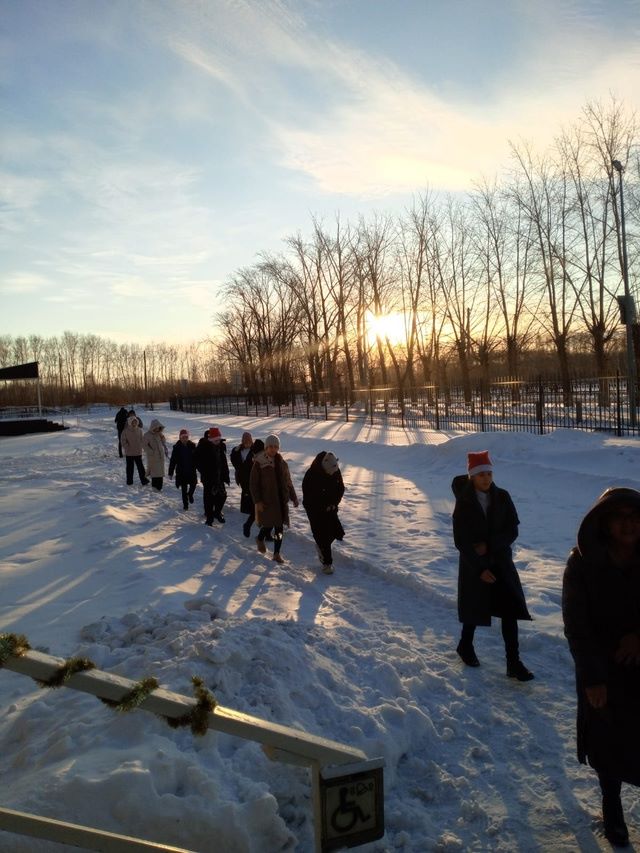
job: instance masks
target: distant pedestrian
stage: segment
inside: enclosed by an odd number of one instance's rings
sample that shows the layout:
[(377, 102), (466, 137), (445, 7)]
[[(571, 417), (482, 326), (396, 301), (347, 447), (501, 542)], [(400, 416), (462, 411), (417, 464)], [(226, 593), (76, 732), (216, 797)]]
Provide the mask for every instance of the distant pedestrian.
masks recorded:
[(302, 482), (303, 504), (307, 514), (323, 570), (327, 574), (333, 573), (333, 559), (331, 546), (334, 540), (342, 541), (345, 533), (338, 516), (338, 507), (344, 494), (345, 489), (337, 458), (332, 452), (323, 451), (318, 454), (305, 474)]
[(288, 465), (279, 452), (280, 444), (278, 436), (270, 434), (265, 441), (265, 449), (256, 455), (250, 474), (250, 491), (255, 507), (255, 519), (260, 528), (256, 541), (258, 551), (263, 554), (267, 552), (265, 541), (273, 529), (274, 552), (273, 559), (280, 564), (284, 562), (280, 552), (282, 544), (284, 526), (289, 524), (288, 501), (292, 501), (294, 508), (299, 505), (297, 496), (291, 480)]
[(206, 525), (212, 526), (214, 519), (224, 524), (226, 520), (222, 510), (227, 498), (226, 485), (230, 485), (229, 470), (226, 455), (226, 445), (219, 428), (211, 427), (200, 440), (195, 452), (195, 463), (200, 474), (203, 487), (203, 499)]
[(582, 520), (577, 533), (577, 544), (570, 553), (564, 575), (562, 605), (565, 632), (575, 664), (577, 699), (577, 749), (579, 762), (591, 765), (598, 775), (602, 796), (602, 808), (605, 836), (613, 846), (627, 846), (629, 838), (621, 800), (622, 781), (640, 787), (640, 491), (619, 487), (606, 490)]
[(151, 422), (149, 429), (144, 435), (143, 446), (146, 456), (148, 473), (151, 477), (151, 486), (158, 491), (162, 490), (165, 471), (165, 461), (168, 457), (168, 450), (165, 436), (164, 435), (164, 427), (159, 420), (154, 418)]
[(121, 407), (114, 418), (116, 424), (118, 436), (118, 449), (119, 457), (122, 458), (123, 454), (121, 439), (122, 433), (126, 425), (128, 417), (129, 416), (126, 408)]
[(184, 510), (188, 510), (190, 504), (194, 503), (194, 495), (197, 484), (197, 474), (194, 456), (196, 449), (196, 445), (189, 437), (188, 429), (181, 429), (179, 433), (179, 440), (174, 445), (170, 456), (168, 476), (172, 478), (175, 470), (175, 483), (177, 488), (181, 489), (183, 505)]
[(493, 483), (492, 464), (487, 451), (468, 453), (468, 474), (455, 477), (451, 485), (456, 499), (453, 520), (454, 543), (459, 553), (458, 606), (459, 619), (463, 626), (457, 652), (465, 664), (474, 667), (479, 665), (473, 642), (476, 626), (490, 626), (492, 616), (501, 617), (507, 662), (507, 676), (522, 681), (531, 680), (534, 676), (519, 659), (518, 620), (531, 620), (519, 576), (513, 561), (511, 546), (517, 537), (519, 521), (514, 504), (508, 492)]
[(121, 440), (126, 462), (126, 481), (127, 485), (133, 485), (133, 480), (134, 464), (136, 466), (142, 485), (147, 485), (149, 481), (145, 474), (145, 470), (142, 460), (143, 438), (143, 432), (139, 424), (139, 420), (134, 414), (127, 419), (127, 423), (122, 433)]
[(264, 444), (259, 438), (254, 441), (250, 432), (244, 432), (240, 444), (232, 449), (230, 459), (234, 469), (236, 483), (241, 487), (240, 512), (248, 515), (243, 525), (243, 533), (245, 537), (249, 538), (252, 525), (255, 519), (255, 509), (250, 489), (250, 475), (255, 455), (264, 449)]

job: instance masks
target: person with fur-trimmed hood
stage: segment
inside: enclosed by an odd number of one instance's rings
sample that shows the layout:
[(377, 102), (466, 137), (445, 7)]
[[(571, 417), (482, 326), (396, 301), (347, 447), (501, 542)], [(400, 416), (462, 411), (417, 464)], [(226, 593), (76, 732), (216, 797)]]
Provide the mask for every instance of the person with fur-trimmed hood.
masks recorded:
[(577, 699), (577, 751), (579, 761), (592, 766), (598, 775), (602, 796), (602, 807), (605, 837), (615, 846), (627, 846), (629, 839), (620, 796), (622, 781), (640, 787), (640, 491), (631, 488), (617, 487), (607, 489), (587, 513), (579, 526), (576, 545), (569, 555), (563, 579), (562, 608), (565, 632), (575, 664)]
[(250, 476), (255, 456), (264, 449), (264, 443), (259, 438), (254, 441), (250, 432), (244, 431), (240, 444), (232, 449), (230, 458), (235, 474), (235, 482), (241, 489), (240, 512), (249, 516), (243, 524), (243, 533), (246, 538), (250, 537), (251, 527), (255, 519), (255, 508), (250, 490)]
[(274, 552), (273, 560), (279, 563), (285, 562), (280, 554), (282, 543), (284, 526), (289, 524), (288, 501), (292, 502), (294, 507), (298, 507), (299, 503), (291, 478), (288, 465), (279, 452), (280, 441), (277, 435), (269, 435), (265, 440), (265, 449), (256, 455), (250, 474), (250, 492), (255, 506), (256, 522), (261, 528), (256, 540), (257, 549), (262, 554), (266, 553), (265, 541), (273, 529)]
[(338, 516), (338, 508), (345, 491), (344, 483), (338, 464), (338, 459), (332, 452), (320, 451), (305, 474), (302, 482), (303, 504), (307, 514), (323, 570), (327, 574), (333, 573), (333, 560), (331, 546), (334, 540), (342, 541), (345, 533)]
[(165, 436), (164, 435), (164, 426), (159, 420), (154, 418), (151, 422), (148, 430), (144, 435), (143, 445), (147, 462), (147, 471), (151, 478), (151, 486), (158, 491), (162, 490), (165, 471), (165, 461), (169, 455)]
[(226, 454), (226, 445), (219, 428), (211, 427), (206, 431), (204, 436), (199, 442), (195, 452), (195, 464), (200, 474), (203, 487), (203, 499), (206, 525), (212, 526), (214, 519), (224, 524), (226, 520), (222, 510), (227, 498), (226, 485), (230, 484), (229, 470)]
[(175, 487), (181, 489), (184, 510), (188, 510), (190, 504), (194, 503), (194, 495), (197, 484), (197, 473), (194, 458), (196, 446), (190, 439), (188, 429), (181, 429), (179, 433), (179, 440), (174, 445), (170, 456), (168, 476), (172, 477), (175, 470)]
[(507, 661), (506, 676), (522, 681), (529, 681), (534, 677), (519, 658), (518, 620), (531, 620), (518, 573), (512, 559), (512, 545), (518, 534), (519, 519), (511, 497), (506, 490), (497, 487), (493, 481), (492, 466), (488, 451), (468, 453), (468, 474), (455, 477), (451, 485), (456, 499), (453, 515), (453, 532), (455, 546), (459, 552), (458, 603), (459, 621), (463, 624), (461, 638), (456, 650), (464, 663), (472, 667), (480, 666), (473, 643), (476, 626), (491, 626), (492, 616), (500, 617)]
[(135, 414), (127, 418), (127, 423), (122, 433), (121, 440), (122, 447), (125, 455), (126, 471), (126, 481), (127, 485), (133, 485), (134, 463), (136, 467), (140, 478), (141, 485), (146, 485), (150, 482), (146, 475), (144, 466), (142, 462), (143, 438), (143, 432), (140, 426), (140, 422)]

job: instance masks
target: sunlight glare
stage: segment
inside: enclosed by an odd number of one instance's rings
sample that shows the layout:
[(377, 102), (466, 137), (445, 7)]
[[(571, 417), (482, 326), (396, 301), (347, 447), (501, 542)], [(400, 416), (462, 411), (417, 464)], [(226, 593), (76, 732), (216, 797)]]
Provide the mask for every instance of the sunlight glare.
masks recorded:
[(367, 336), (369, 345), (375, 344), (377, 337), (384, 341), (388, 340), (392, 346), (397, 346), (406, 342), (405, 319), (404, 314), (397, 312), (386, 314), (375, 315), (367, 311), (366, 320)]

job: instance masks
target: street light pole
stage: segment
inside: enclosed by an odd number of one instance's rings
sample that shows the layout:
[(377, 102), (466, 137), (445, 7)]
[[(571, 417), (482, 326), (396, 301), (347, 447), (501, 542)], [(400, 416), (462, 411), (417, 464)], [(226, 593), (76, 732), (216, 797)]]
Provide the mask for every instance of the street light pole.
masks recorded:
[(623, 188), (623, 176), (624, 168), (620, 160), (612, 160), (612, 165), (619, 177), (620, 211), (621, 238), (622, 242), (623, 279), (624, 287), (626, 339), (627, 361), (627, 386), (630, 415), (630, 424), (633, 429), (636, 425), (636, 370), (632, 328), (635, 317), (635, 307), (629, 289), (628, 263)]

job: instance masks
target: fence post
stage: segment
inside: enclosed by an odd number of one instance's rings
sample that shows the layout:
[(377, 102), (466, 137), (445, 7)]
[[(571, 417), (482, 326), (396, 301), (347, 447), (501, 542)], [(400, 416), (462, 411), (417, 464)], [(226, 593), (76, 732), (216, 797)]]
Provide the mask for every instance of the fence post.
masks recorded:
[(326, 393), (325, 391), (324, 407), (325, 411), (325, 420), (328, 420), (328, 409)]
[(479, 386), (480, 408), (480, 421), (481, 431), (484, 432), (485, 430), (485, 424), (484, 401), (484, 384), (481, 378)]
[(295, 419), (295, 391), (296, 390), (292, 389), (291, 394), (291, 398), (292, 412), (291, 417)]
[(539, 422), (539, 427), (540, 435), (544, 435), (544, 390), (543, 385), (542, 376), (539, 376), (538, 385), (538, 392), (537, 411)]
[(372, 388), (370, 384), (369, 386), (369, 399), (370, 421), (370, 425), (373, 426), (373, 401)]
[(616, 370), (616, 413), (617, 427), (616, 432), (617, 436), (621, 437), (623, 433), (622, 422), (621, 391), (620, 393), (620, 377), (619, 370)]
[(440, 430), (440, 424), (439, 403), (438, 399), (439, 395), (439, 389), (436, 383), (434, 387), (435, 401), (435, 417), (436, 421), (435, 426), (436, 430)]

